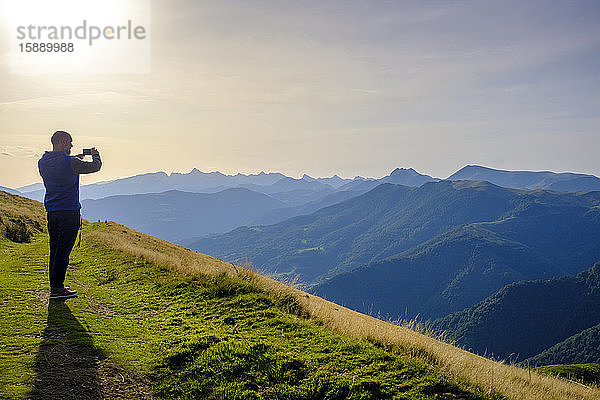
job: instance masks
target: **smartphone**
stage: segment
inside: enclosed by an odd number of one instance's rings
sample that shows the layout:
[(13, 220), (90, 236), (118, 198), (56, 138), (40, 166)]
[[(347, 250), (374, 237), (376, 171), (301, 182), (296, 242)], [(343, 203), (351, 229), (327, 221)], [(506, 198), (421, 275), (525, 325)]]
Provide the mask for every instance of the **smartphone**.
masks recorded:
[(83, 149), (83, 153), (84, 157), (86, 155), (91, 155), (92, 153), (91, 154), (91, 149)]

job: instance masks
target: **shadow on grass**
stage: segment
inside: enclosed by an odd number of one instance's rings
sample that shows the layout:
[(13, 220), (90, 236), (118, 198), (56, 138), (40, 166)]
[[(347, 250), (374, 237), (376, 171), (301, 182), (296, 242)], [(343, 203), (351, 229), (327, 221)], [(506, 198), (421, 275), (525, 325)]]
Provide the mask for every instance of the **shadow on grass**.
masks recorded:
[(72, 313), (68, 305), (61, 301), (51, 301), (48, 307), (48, 318), (42, 341), (35, 362), (35, 375), (34, 388), (27, 398), (34, 399), (102, 399), (102, 394), (100, 389), (99, 368), (99, 360), (105, 358), (101, 351), (95, 348), (91, 336)]

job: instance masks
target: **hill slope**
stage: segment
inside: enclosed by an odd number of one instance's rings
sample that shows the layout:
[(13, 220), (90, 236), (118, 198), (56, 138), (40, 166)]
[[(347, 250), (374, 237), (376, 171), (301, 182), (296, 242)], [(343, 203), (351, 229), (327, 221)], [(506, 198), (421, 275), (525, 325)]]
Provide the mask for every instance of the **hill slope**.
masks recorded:
[[(559, 364), (600, 363), (600, 324), (584, 330), (576, 334), (532, 357), (527, 360), (531, 365), (538, 365)], [(600, 376), (598, 376), (598, 384), (600, 384)]]
[[(600, 323), (600, 262), (593, 267), (575, 276), (543, 281), (521, 282), (507, 286), (475, 306), (435, 321), (434, 327), (445, 332), (459, 344), (481, 354), (491, 353), (501, 358), (511, 358), (521, 360), (531, 357), (568, 338)], [(572, 363), (599, 362), (600, 358), (590, 360), (585, 357), (583, 352), (586, 346), (580, 346), (581, 358), (577, 359), (551, 360), (544, 358), (550, 363)], [(589, 336), (589, 332), (578, 338), (582, 341)]]
[(255, 264), (269, 272), (298, 274), (303, 282), (311, 283), (340, 271), (346, 270), (405, 251), (455, 226), (471, 222), (495, 220), (510, 210), (512, 200), (518, 197), (518, 193), (485, 183), (463, 184), (446, 181), (437, 183), (426, 183), (417, 189), (399, 185), (383, 184), (364, 194), (320, 210), (312, 214), (297, 217), (269, 226), (239, 228), (228, 233), (211, 238), (204, 239), (188, 245), (192, 248), (231, 261), (247, 258)]
[(572, 380), (588, 385), (600, 386), (600, 364), (596, 363), (588, 363), (586, 364), (553, 365), (539, 367), (535, 369), (538, 372), (558, 376), (565, 379)]
[(116, 223), (86, 224), (81, 248), (75, 248), (67, 282), (79, 290), (80, 298), (48, 306), (46, 268), (47, 237), (44, 233), (41, 204), (0, 192), (1, 226), (10, 220), (20, 220), (34, 233), (29, 243), (15, 243), (0, 235), (0, 318), (7, 323), (1, 325), (0, 376), (0, 396), (14, 398), (129, 398), (328, 399), (350, 398), (447, 399), (501, 399), (500, 391), (515, 399), (595, 399), (599, 392), (483, 359), (405, 328), (395, 326), (352, 311), (232, 265), (137, 232)]
[(523, 244), (504, 239), (478, 226), (467, 226), (447, 232), (404, 254), (370, 264), (336, 276), (312, 288), (313, 293), (362, 312), (376, 313), (392, 319), (412, 319), (418, 316), (426, 319), (440, 317), (475, 304), (509, 283), (530, 279), (565, 275), (567, 272)]
[[(448, 398), (483, 399), (481, 391), (452, 383), (436, 370), (398, 347), (392, 348), (371, 341), (344, 336), (305, 316), (293, 298), (284, 294), (269, 294), (250, 279), (238, 274), (232, 265), (146, 236), (119, 225), (99, 223), (86, 225), (82, 247), (75, 249), (67, 283), (80, 290), (79, 298), (66, 302), (48, 302), (45, 256), (48, 243), (39, 219), (28, 228), (37, 230), (30, 243), (16, 243), (0, 237), (0, 271), (3, 327), (0, 331), (2, 343), (0, 397), (44, 399), (51, 398), (150, 398), (151, 394), (160, 398), (329, 399), (351, 396), (362, 398), (413, 398), (434, 399), (440, 393)], [(183, 262), (188, 274), (140, 257), (140, 252), (174, 263)], [(15, 219), (15, 213), (3, 205), (16, 201), (0, 193), (1, 213)], [(107, 245), (106, 240), (129, 253)], [(212, 274), (200, 273), (196, 267)]]
[(478, 222), (451, 229), (416, 247), (396, 256), (376, 262), (333, 277), (314, 288), (314, 293), (363, 312), (379, 313), (395, 318), (414, 318), (417, 314), (425, 318), (436, 318), (472, 306), (506, 285), (523, 280), (544, 279), (579, 273), (583, 265), (590, 265), (600, 259), (600, 242), (595, 238), (600, 237), (600, 209), (597, 205), (600, 198), (600, 192), (565, 193), (542, 191), (523, 191), (510, 199), (510, 210), (493, 222)]
[(365, 191), (357, 190), (353, 191), (347, 190), (349, 191), (337, 191), (321, 198), (301, 205), (300, 206), (280, 208), (266, 213), (251, 221), (249, 225), (271, 225), (299, 215), (311, 214), (322, 208), (327, 207), (346, 200), (355, 197), (364, 193)]

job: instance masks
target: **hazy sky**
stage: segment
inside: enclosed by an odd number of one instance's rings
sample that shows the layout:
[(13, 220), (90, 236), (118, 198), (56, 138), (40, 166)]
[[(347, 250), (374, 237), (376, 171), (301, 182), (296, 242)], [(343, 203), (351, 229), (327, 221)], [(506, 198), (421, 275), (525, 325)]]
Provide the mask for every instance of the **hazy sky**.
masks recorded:
[(101, 172), (85, 178), (83, 184), (159, 170), (186, 172), (195, 167), (203, 171), (242, 172), (277, 171), (290, 175), (384, 176), (396, 167), (409, 167), (436, 177), (445, 177), (466, 164), (479, 164), (498, 168), (582, 172), (600, 175), (600, 2), (594, 1), (335, 1), (230, 1), (152, 1), (151, 74), (13, 75), (8, 65), (8, 40), (3, 36), (0, 45), (0, 185), (16, 187), (39, 181), (36, 160), (50, 146), (49, 137), (57, 128), (73, 133), (75, 150), (96, 145), (105, 161)]

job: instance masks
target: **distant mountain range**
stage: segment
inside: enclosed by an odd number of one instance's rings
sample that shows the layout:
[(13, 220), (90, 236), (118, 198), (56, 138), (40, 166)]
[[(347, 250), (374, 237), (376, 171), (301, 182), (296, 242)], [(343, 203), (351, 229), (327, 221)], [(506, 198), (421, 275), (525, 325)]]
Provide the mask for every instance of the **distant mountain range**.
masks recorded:
[(27, 193), (44, 189), (44, 187), (43, 183), (39, 182), (41, 183), (36, 183), (20, 187), (17, 188), (19, 192), (23, 193)]
[(3, 191), (7, 192), (11, 194), (21, 195), (21, 192), (17, 190), (2, 186), (0, 186), (0, 190)]
[[(164, 172), (148, 173), (125, 178), (82, 186), (80, 192), (81, 199), (97, 199), (115, 195), (158, 193), (170, 190), (175, 190), (199, 193), (215, 193), (228, 188), (241, 187), (264, 193), (274, 193), (284, 191), (300, 189), (307, 189), (314, 191), (327, 189), (332, 190), (352, 180), (344, 179), (335, 176), (328, 178), (311, 178), (306, 175), (301, 179), (294, 179), (279, 173), (270, 173), (225, 175), (219, 172), (207, 173), (194, 169), (188, 173), (173, 173), (169, 175)], [(28, 197), (40, 200), (43, 196), (43, 186), (30, 185), (21, 189)]]
[[(457, 226), (443, 231), (409, 250), (390, 258), (378, 261), (332, 278), (314, 288), (315, 292), (339, 303), (361, 311), (372, 310), (394, 318), (406, 316), (411, 318), (418, 314), (425, 318), (435, 318), (472, 306), (502, 287), (512, 282), (563, 276), (579, 273), (583, 266), (592, 264), (600, 259), (600, 192), (568, 192), (526, 191), (502, 188), (486, 183), (459, 181), (452, 184), (456, 193), (449, 191), (447, 197), (436, 196), (437, 205), (427, 204), (426, 208), (433, 217), (427, 218), (429, 225), (439, 224), (444, 212), (450, 211), (445, 218)], [(453, 211), (449, 208), (452, 203), (458, 205)], [(443, 182), (434, 185), (448, 185)], [(425, 189), (426, 185), (414, 191)]]
[[(255, 191), (268, 194), (299, 189), (314, 191), (327, 190), (331, 192), (352, 190), (367, 191), (382, 183), (391, 183), (409, 186), (417, 186), (440, 179), (418, 173), (413, 169), (396, 168), (390, 175), (378, 179), (358, 177), (351, 179), (341, 178), (337, 175), (326, 178), (313, 178), (306, 174), (300, 179), (291, 178), (279, 173), (270, 173), (225, 175), (219, 172), (204, 172), (194, 169), (188, 173), (169, 173), (161, 172), (142, 174), (116, 180), (81, 186), (81, 199), (96, 199), (116, 195), (155, 193), (172, 190), (202, 193), (212, 193), (233, 187), (242, 187)], [(600, 178), (586, 174), (500, 170), (474, 165), (468, 165), (450, 176), (446, 180), (484, 180), (503, 187), (530, 189), (544, 189), (566, 191), (600, 190)], [(40, 182), (14, 189), (26, 196), (39, 201), (43, 200), (44, 188)]]
[(160, 193), (112, 196), (96, 200), (82, 200), (82, 216), (91, 221), (110, 219), (126, 225), (145, 233), (150, 233), (166, 240), (175, 241), (183, 238), (210, 233), (227, 231), (244, 224), (270, 211), (284, 207), (285, 203), (270, 196), (242, 188), (231, 188), (215, 193), (192, 193), (173, 190)]
[[(437, 180), (429, 176), (420, 174), (412, 169), (401, 169), (397, 168), (389, 175), (379, 179), (356, 177), (352, 179), (343, 179), (336, 175), (328, 178), (314, 178), (305, 174), (301, 179), (292, 178), (279, 173), (270, 173), (225, 175), (219, 172), (213, 172), (207, 173), (194, 169), (188, 173), (172, 173), (168, 175), (164, 172), (148, 173), (110, 181), (80, 186), (80, 199), (97, 199), (117, 195), (158, 193), (170, 190), (175, 190), (198, 193), (215, 193), (226, 189), (239, 187), (249, 189), (256, 192), (279, 196), (290, 206), (296, 206), (311, 201), (318, 200), (314, 193), (321, 193), (320, 197), (338, 191), (358, 190), (363, 192), (371, 189), (379, 184), (388, 182), (413, 186), (418, 186), (425, 182)], [(42, 184), (33, 184), (17, 189), (26, 196), (39, 201), (43, 200), (44, 188)]]
[[(226, 234), (187, 243), (188, 247), (214, 254), (232, 261), (248, 258), (258, 267), (273, 273), (297, 273), (304, 282), (313, 283), (327, 276), (405, 251), (458, 224), (477, 221), (488, 217), (489, 213), (501, 214), (507, 211), (503, 205), (489, 200), (486, 192), (476, 198), (462, 197), (463, 191), (455, 191), (450, 181), (443, 183), (427, 183), (418, 188), (383, 183), (367, 193), (319, 210), (312, 214), (295, 217), (274, 225), (254, 227), (242, 227)], [(442, 207), (436, 207), (448, 191), (457, 197)], [(503, 209), (492, 211), (495, 205)]]
[(593, 267), (580, 273), (575, 277), (565, 277), (542, 281), (528, 281), (511, 284), (503, 288), (475, 306), (437, 320), (432, 324), (436, 329), (443, 331), (460, 345), (481, 354), (493, 355), (503, 359), (522, 360), (531, 357), (530, 364), (534, 365), (599, 362), (600, 358), (600, 281), (600, 262)]
[[(244, 184), (249, 185), (272, 185), (286, 176), (279, 173), (263, 173), (252, 175), (239, 174), (235, 175), (226, 175), (219, 172), (206, 173), (194, 169), (188, 173), (178, 173), (174, 172), (169, 175), (164, 172), (147, 173), (105, 182), (101, 182), (88, 185), (82, 185), (80, 189), (80, 199), (97, 199), (117, 195), (156, 193), (172, 190), (192, 192), (214, 193), (232, 187), (237, 187)], [(26, 196), (36, 200), (43, 199), (44, 188), (30, 185), (31, 191), (21, 190)]]
[(592, 175), (569, 173), (540, 172), (522, 171), (510, 171), (500, 170), (474, 165), (468, 165), (458, 171), (447, 178), (449, 180), (484, 180), (499, 186), (511, 188), (532, 189), (543, 189), (565, 191), (579, 191), (600, 190), (600, 178)]
[(502, 188), (486, 182), (458, 181), (429, 182), (418, 188), (383, 184), (364, 194), (319, 210), (312, 214), (295, 217), (273, 225), (238, 228), (228, 233), (185, 243), (189, 247), (233, 262), (248, 258), (260, 269), (279, 275), (299, 275), (302, 282), (310, 284), (320, 283), (314, 289), (315, 293), (357, 310), (378, 312), (392, 317), (421, 315), (425, 318), (435, 318), (473, 305), (509, 283), (527, 279), (551, 278), (580, 272), (583, 265), (589, 265), (600, 259), (600, 192), (575, 193), (571, 192), (529, 191)]
[[(218, 172), (204, 173), (195, 169), (187, 174), (173, 173), (169, 175), (163, 172), (140, 175), (109, 182), (81, 186), (80, 191), (84, 217), (93, 220), (114, 220), (161, 238), (175, 241), (204, 235), (208, 233), (221, 233), (242, 225), (269, 224), (302, 214), (308, 214), (321, 208), (363, 193), (383, 182), (404, 182), (415, 185), (435, 179), (410, 169), (396, 169), (389, 175), (378, 180), (359, 177), (352, 179), (343, 179), (336, 175), (329, 178), (315, 178), (305, 175), (300, 179), (291, 178), (278, 173), (262, 173), (254, 175), (225, 175)], [(35, 189), (23, 195), (43, 201), (44, 191), (34, 184), (20, 189), (26, 190)], [(219, 213), (224, 211), (230, 202), (236, 202), (237, 208), (229, 214), (219, 218)], [(213, 199), (221, 199), (225, 204), (207, 200), (210, 196), (191, 197), (191, 193), (214, 194)], [(257, 209), (257, 199), (268, 205)], [(244, 189), (225, 193), (229, 189)], [(267, 197), (278, 202), (266, 201)]]

